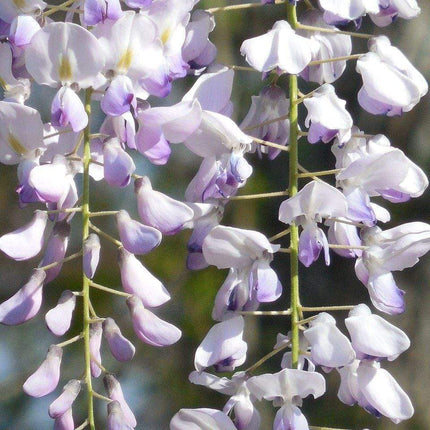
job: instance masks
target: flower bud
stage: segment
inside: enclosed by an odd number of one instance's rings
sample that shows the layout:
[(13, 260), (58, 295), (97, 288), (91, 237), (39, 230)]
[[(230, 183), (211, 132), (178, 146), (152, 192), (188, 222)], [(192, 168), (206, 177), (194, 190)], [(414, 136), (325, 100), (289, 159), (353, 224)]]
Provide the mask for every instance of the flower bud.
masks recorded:
[(50, 331), (57, 336), (62, 336), (70, 329), (72, 315), (75, 308), (76, 300), (76, 296), (69, 290), (65, 290), (61, 295), (56, 306), (46, 313), (45, 320), (47, 325)]
[(60, 376), (60, 366), (63, 352), (62, 348), (58, 347), (55, 345), (50, 345), (46, 358), (39, 367), (24, 383), (23, 388), (24, 392), (29, 395), (36, 398), (44, 396), (54, 391), (58, 384)]
[(96, 378), (100, 376), (101, 372), (101, 368), (100, 368), (99, 364), (101, 364), (101, 356), (100, 351), (102, 335), (102, 323), (98, 322), (91, 325), (90, 330), (90, 342), (91, 362), (90, 364), (92, 376)]
[(120, 329), (112, 318), (106, 318), (103, 324), (103, 333), (108, 343), (110, 350), (112, 354), (118, 361), (123, 362), (130, 361), (133, 357), (135, 353), (135, 348), (131, 342), (123, 336)]
[(85, 241), (83, 247), (83, 267), (85, 275), (91, 280), (94, 276), (95, 272), (99, 263), (100, 251), (101, 247), (100, 242), (98, 235), (91, 233)]
[(70, 410), (81, 389), (81, 381), (74, 379), (71, 380), (64, 386), (62, 394), (58, 397), (50, 404), (49, 409), (49, 416), (54, 419), (60, 417)]

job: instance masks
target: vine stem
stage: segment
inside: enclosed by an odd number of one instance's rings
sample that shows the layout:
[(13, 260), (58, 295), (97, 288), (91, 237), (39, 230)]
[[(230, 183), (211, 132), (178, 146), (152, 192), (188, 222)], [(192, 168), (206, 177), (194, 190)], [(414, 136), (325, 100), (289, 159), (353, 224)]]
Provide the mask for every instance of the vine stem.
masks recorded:
[[(223, 12), (237, 10), (255, 8), (265, 6), (265, 4), (259, 3), (244, 3), (246, 4), (241, 4), (225, 6), (212, 8), (205, 10), (210, 13)], [(275, 0), (275, 4), (281, 4), (285, 3), (285, 0)]]
[[(95, 430), (92, 378), (90, 363), (91, 363), (90, 340), (90, 281), (83, 271), (83, 285), (82, 289), (83, 303), (83, 329), (85, 356), (85, 378), (87, 390), (88, 423), (90, 430)], [(90, 228), (90, 213), (89, 204), (90, 198), (89, 173), (89, 169), (91, 157), (90, 145), (91, 101), (92, 89), (87, 89), (85, 93), (85, 110), (89, 119), (88, 124), (84, 131), (83, 179), (82, 208), (82, 244), (88, 239)]]
[(43, 13), (43, 14), (45, 17), (55, 13), (58, 11), (59, 11), (63, 10), (77, 1), (78, 0), (68, 0), (58, 5), (53, 5), (52, 8), (51, 8)]
[[(299, 327), (298, 322), (301, 318), (301, 311), (299, 291), (298, 245), (299, 243), (298, 230), (298, 226), (292, 223), (290, 227), (290, 260), (291, 292), (290, 297), (291, 319), (291, 333), (292, 367), (297, 369), (300, 351), (299, 342)], [(290, 106), (289, 117), (290, 123), (289, 154), (289, 196), (292, 197), (297, 194), (298, 190), (298, 133), (299, 129), (298, 124), (298, 106), (297, 101), (299, 97), (298, 90), (298, 80), (296, 75), (290, 75), (289, 80), (289, 88)], [(287, 19), (292, 28), (296, 29), (298, 25), (296, 10), (296, 6), (292, 4), (287, 3)]]

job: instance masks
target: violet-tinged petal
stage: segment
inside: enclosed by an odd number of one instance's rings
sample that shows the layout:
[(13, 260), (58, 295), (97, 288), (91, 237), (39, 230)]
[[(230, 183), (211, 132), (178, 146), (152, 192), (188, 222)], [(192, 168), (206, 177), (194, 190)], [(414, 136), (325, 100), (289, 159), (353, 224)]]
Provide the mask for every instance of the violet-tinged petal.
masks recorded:
[(88, 123), (88, 117), (83, 104), (78, 95), (70, 88), (64, 86), (58, 90), (52, 102), (51, 109), (51, 121), (54, 126), (65, 127), (70, 124), (70, 125), (74, 132), (78, 132), (84, 129)]
[(36, 398), (44, 396), (54, 391), (58, 384), (60, 376), (60, 366), (63, 352), (62, 348), (58, 347), (55, 345), (50, 345), (46, 358), (39, 367), (25, 382), (23, 386), (24, 393)]
[(411, 418), (414, 412), (414, 409), (408, 396), (396, 381), (387, 371), (376, 366), (369, 365), (362, 362), (357, 370), (358, 383), (361, 391), (367, 401), (376, 411), (392, 420), (396, 424), (404, 420)]
[(29, 174), (28, 180), (29, 184), (36, 190), (38, 196), (46, 202), (56, 203), (67, 193), (70, 186), (70, 168), (68, 163), (64, 156), (60, 155), (54, 156), (53, 163), (40, 165), (34, 167)]
[(198, 409), (181, 409), (172, 419), (170, 423), (170, 430), (236, 430), (237, 428), (226, 414), (218, 410), (205, 408)]
[(37, 210), (34, 214), (32, 221), (24, 226), (10, 233), (8, 233), (0, 237), (0, 250), (10, 257), (18, 261), (27, 260), (37, 255), (41, 251), (43, 244), (44, 233), (48, 216), (47, 213)]
[(220, 268), (241, 268), (251, 266), (256, 259), (265, 259), (267, 254), (271, 254), (277, 251), (279, 245), (272, 245), (264, 235), (256, 231), (242, 229), (224, 226), (216, 226), (210, 232), (205, 239), (202, 247), (204, 256), (207, 262)]
[(139, 215), (144, 224), (154, 227), (164, 234), (170, 235), (178, 232), (184, 228), (184, 225), (193, 219), (194, 213), (186, 204), (171, 198), (160, 192), (153, 190), (148, 176), (135, 180), (135, 190), (137, 201)]
[(192, 371), (189, 375), (188, 379), (193, 384), (205, 386), (211, 389), (219, 392), (226, 395), (232, 396), (235, 394), (236, 388), (235, 383), (227, 377), (219, 377), (215, 375), (205, 372)]
[(91, 325), (90, 330), (90, 339), (89, 343), (90, 347), (91, 360), (90, 364), (92, 376), (96, 378), (100, 376), (102, 371), (99, 365), (102, 361), (100, 352), (102, 336), (102, 323), (98, 322)]
[(133, 413), (129, 407), (124, 397), (122, 389), (120, 384), (116, 378), (111, 374), (106, 374), (103, 381), (107, 392), (110, 399), (119, 403), (126, 422), (132, 428), (136, 427), (137, 423), (135, 417)]
[(123, 362), (130, 361), (133, 357), (135, 352), (135, 348), (131, 342), (123, 336), (120, 329), (112, 318), (106, 318), (103, 324), (103, 333), (108, 343), (110, 350), (112, 354), (118, 361)]
[(115, 20), (119, 19), (122, 15), (122, 12), (119, 0), (85, 0), (84, 5), (83, 22), (88, 26), (94, 26), (100, 22), (104, 22), (106, 19)]
[(51, 22), (34, 35), (30, 45), (26, 48), (26, 68), (38, 84), (57, 87), (59, 83), (63, 85), (78, 83), (80, 88), (87, 88), (94, 84), (98, 78), (98, 73), (102, 70), (105, 60), (100, 44), (93, 34), (75, 23)]
[(115, 400), (107, 404), (108, 413), (107, 422), (107, 430), (131, 430), (134, 428), (128, 424), (119, 402)]
[(10, 35), (10, 39), (13, 44), (18, 47), (24, 47), (30, 43), (32, 38), (41, 28), (39, 24), (34, 17), (26, 15), (18, 15), (11, 24)]
[(294, 369), (290, 369), (286, 368), (275, 374), (265, 374), (253, 377), (247, 381), (247, 385), (251, 393), (255, 395), (259, 400), (264, 399), (271, 401), (277, 401), (281, 400), (285, 402), (291, 402), (297, 396), (303, 398), (311, 395), (315, 398), (322, 396), (325, 391), (325, 379), (320, 373)]
[(0, 304), (0, 323), (7, 325), (16, 325), (24, 323), (35, 316), (38, 312), (42, 303), (42, 298), (43, 282), (46, 276), (44, 271), (39, 269), (34, 269), (28, 282), (11, 297), (7, 300)]
[(61, 295), (56, 306), (46, 313), (45, 320), (48, 327), (51, 332), (57, 336), (61, 336), (65, 334), (69, 329), (71, 324), (72, 315), (75, 308), (76, 300), (76, 296), (69, 290), (65, 290)]
[(63, 414), (55, 418), (53, 430), (74, 430), (75, 426), (72, 413), (72, 409), (70, 408)]
[(252, 279), (252, 294), (255, 294), (257, 300), (261, 303), (272, 302), (278, 299), (282, 293), (282, 286), (275, 271), (269, 266), (269, 261), (265, 260), (254, 262), (253, 268), (251, 269)]
[(43, 124), (40, 114), (36, 109), (24, 105), (4, 101), (0, 101), (0, 122), (8, 127), (0, 127), (0, 163), (11, 165), (19, 163), (26, 155), (30, 155), (33, 150), (46, 147), (43, 141)]
[(233, 69), (223, 66), (218, 65), (208, 69), (206, 73), (201, 75), (182, 99), (183, 101), (197, 99), (199, 102), (202, 109), (219, 113), (222, 113), (230, 101), (234, 75)]
[(309, 430), (309, 426), (306, 418), (298, 407), (291, 403), (286, 403), (277, 411), (273, 425), (273, 430)]
[(114, 138), (104, 143), (103, 147), (104, 167), (104, 179), (110, 186), (119, 187), (126, 187), (130, 182), (131, 176), (136, 168), (132, 159), (122, 147), (118, 139)]
[(304, 335), (311, 345), (311, 357), (314, 363), (329, 368), (336, 368), (350, 364), (355, 358), (355, 353), (349, 339), (337, 328), (335, 319), (330, 315), (326, 313), (321, 313), (310, 323), (310, 327), (304, 331)]
[(121, 242), (126, 250), (133, 254), (146, 254), (159, 245), (162, 238), (160, 231), (152, 227), (144, 225), (132, 219), (125, 210), (122, 210), (117, 213), (116, 218), (117, 226)]
[(328, 251), (329, 249), (327, 240), (324, 232), (313, 223), (307, 223), (305, 227), (300, 235), (299, 246), (299, 259), (301, 263), (308, 267), (315, 261), (317, 260), (322, 249), (324, 249), (325, 253), (325, 261), (328, 266), (330, 262)]
[(71, 408), (73, 403), (77, 397), (81, 389), (81, 381), (75, 379), (71, 379), (65, 386), (64, 385), (62, 394), (58, 397), (50, 404), (49, 409), (49, 416), (52, 418), (57, 418), (61, 416), (65, 413)]
[(197, 349), (195, 355), (194, 363), (196, 370), (200, 372), (213, 365), (219, 371), (231, 371), (245, 362), (246, 358), (247, 344), (243, 339), (244, 320), (242, 316), (238, 316), (214, 325), (209, 331)]
[(405, 305), (403, 297), (405, 293), (404, 291), (398, 288), (391, 273), (387, 272), (370, 278), (366, 286), (369, 292), (369, 295), (374, 306), (383, 312), (390, 314), (398, 314), (403, 313), (405, 309)]
[(150, 345), (160, 347), (172, 345), (180, 339), (182, 332), (175, 326), (159, 318), (149, 310), (145, 308), (140, 299), (136, 296), (132, 296), (127, 299), (127, 304), (130, 310), (133, 321), (133, 327), (136, 334), (142, 341)]
[(132, 82), (130, 78), (124, 75), (120, 75), (112, 80), (101, 101), (101, 108), (105, 114), (116, 117), (130, 111), (131, 107), (135, 110), (137, 107), (137, 103)]
[(261, 72), (269, 72), (277, 68), (284, 72), (295, 74), (300, 73), (308, 64), (311, 60), (313, 51), (318, 51), (319, 47), (317, 43), (301, 36), (297, 35), (290, 25), (285, 21), (277, 21), (271, 30), (264, 35), (245, 40), (242, 44), (240, 51), (242, 55), (246, 55), (246, 61), (255, 69)]
[[(38, 267), (43, 267), (60, 261), (64, 258), (67, 250), (70, 232), (70, 224), (66, 221), (60, 221), (55, 224), (46, 246), (44, 256)], [(60, 263), (49, 269), (45, 269), (46, 275), (44, 283), (47, 284), (57, 277), (61, 270), (62, 264)]]
[(85, 274), (89, 279), (93, 278), (98, 266), (99, 262), (101, 245), (100, 244), (100, 240), (97, 234), (91, 233), (85, 241), (83, 245), (83, 269)]
[(120, 269), (122, 286), (127, 293), (137, 296), (142, 302), (145, 307), (156, 307), (165, 303), (170, 299), (170, 295), (161, 282), (146, 269), (143, 265), (134, 255), (123, 248), (119, 248), (118, 253), (118, 261)]
[(404, 332), (379, 316), (371, 313), (370, 309), (364, 304), (356, 305), (349, 313), (349, 317), (344, 320), (351, 337), (351, 341), (355, 351), (364, 358), (367, 356), (382, 358), (386, 358), (391, 361), (396, 358), (410, 346), (410, 340)]

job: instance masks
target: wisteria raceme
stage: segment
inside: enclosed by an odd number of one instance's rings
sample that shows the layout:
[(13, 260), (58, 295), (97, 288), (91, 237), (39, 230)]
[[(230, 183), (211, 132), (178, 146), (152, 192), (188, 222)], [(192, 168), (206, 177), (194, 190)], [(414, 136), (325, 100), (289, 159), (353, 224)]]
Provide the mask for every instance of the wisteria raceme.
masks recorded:
[[(426, 174), (404, 151), (391, 145), (392, 128), (373, 124), (375, 134), (367, 134), (367, 122), (352, 117), (350, 98), (346, 99), (345, 82), (360, 82), (355, 101), (368, 114), (395, 117), (411, 111), (428, 92), (427, 80), (402, 51), (377, 27), (386, 27), (396, 20), (417, 18), (422, 10), (416, 0), (269, 0), (207, 8), (198, 0), (68, 0), (58, 5), (39, 0), (4, 0), (0, 2), (0, 163), (17, 167), (16, 191), (19, 207), (32, 209), (22, 227), (6, 228), (0, 237), (0, 249), (9, 259), (34, 265), (27, 281), (0, 304), (0, 323), (8, 326), (24, 324), (43, 310), (50, 335), (70, 337), (50, 346), (40, 366), (23, 382), (24, 393), (37, 398), (53, 393), (61, 382), (63, 388), (47, 410), (55, 430), (127, 430), (151, 426), (146, 409), (151, 389), (141, 395), (135, 355), (144, 347), (171, 348), (182, 339), (191, 344), (201, 335), (189, 381), (229, 396), (222, 410), (189, 406), (184, 398), (174, 399), (180, 410), (172, 418), (164, 413), (166, 399), (151, 408), (160, 410), (171, 430), (304, 430), (325, 428), (326, 423), (308, 423), (302, 403), (306, 397), (322, 397), (326, 391), (325, 372), (339, 372), (338, 400), (397, 423), (411, 418), (415, 411), (409, 396), (385, 368), (412, 345), (407, 334), (363, 303), (301, 306), (301, 270), (315, 264), (323, 251), (326, 267), (335, 259), (353, 259), (356, 278), (342, 280), (348, 295), (353, 282), (362, 283), (369, 292), (369, 302), (379, 311), (393, 315), (405, 312), (409, 299), (392, 273), (413, 267), (430, 249), (430, 225), (418, 220), (380, 227), (391, 220), (393, 206), (422, 196), (429, 184)], [(270, 11), (274, 25), (247, 35), (235, 56), (245, 65), (221, 64), (225, 53), (211, 41), (219, 15), (233, 10), (259, 17)], [(181, 243), (173, 235), (186, 236), (182, 260), (189, 270), (229, 270), (217, 292), (205, 277), (203, 294), (177, 288), (167, 274), (177, 246), (164, 253), (155, 249)], [(282, 319), (274, 350), (264, 354), (250, 343), (266, 335), (264, 328), (249, 321), (261, 315)], [(260, 211), (272, 227), (260, 233), (253, 209), (246, 201), (279, 197), (275, 212)], [(327, 170), (312, 171), (306, 156), (323, 144), (330, 145), (334, 160)], [(147, 361), (141, 375), (152, 385), (164, 361), (177, 361), (175, 354), (154, 349), (164, 360)], [(257, 95), (245, 100), (246, 72), (262, 78)], [(308, 279), (306, 302), (314, 299), (320, 276), (314, 272)], [(78, 260), (79, 287), (72, 276), (60, 276), (62, 269)], [(120, 368), (128, 363), (136, 399), (132, 399)], [(82, 351), (77, 375), (60, 367)], [(214, 298), (211, 327), (201, 318), (211, 293)], [(277, 190), (245, 195), (245, 187), (262, 187), (276, 181)], [(258, 409), (264, 399), (278, 409), (270, 417)], [(366, 52), (357, 53), (355, 38), (368, 39)], [(117, 251), (117, 264), (109, 264), (109, 245)], [(272, 311), (265, 307), (281, 298), (285, 304)], [(175, 315), (162, 316), (172, 298)], [(349, 311), (343, 322), (331, 313)], [(122, 199), (103, 198), (106, 189)], [(115, 206), (129, 198), (134, 202), (125, 208)], [(176, 369), (190, 367), (192, 359), (176, 365)], [(231, 25), (228, 36), (235, 40), (236, 26)], [(167, 184), (177, 194), (173, 197), (162, 188)], [(193, 305), (181, 310), (179, 298)], [(363, 20), (371, 34), (359, 32)], [(105, 402), (105, 408), (95, 409), (95, 401)], [(181, 179), (190, 182), (178, 193)], [(269, 358), (276, 364), (260, 369)], [(128, 334), (125, 320), (135, 333)], [(238, 92), (244, 100), (233, 102)], [(255, 364), (247, 361), (258, 353)], [(108, 294), (118, 300), (107, 303)], [(277, 353), (284, 352), (277, 366)]]

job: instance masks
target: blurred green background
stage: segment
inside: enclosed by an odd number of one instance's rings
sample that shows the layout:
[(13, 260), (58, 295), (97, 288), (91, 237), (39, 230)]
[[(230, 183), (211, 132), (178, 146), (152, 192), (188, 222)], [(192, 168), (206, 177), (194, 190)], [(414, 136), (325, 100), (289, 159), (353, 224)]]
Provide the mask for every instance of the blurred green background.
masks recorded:
[[(161, 247), (141, 259), (150, 271), (162, 280), (172, 295), (172, 300), (161, 308), (158, 314), (183, 329), (183, 337), (178, 344), (162, 350), (150, 347), (136, 339), (124, 300), (95, 291), (92, 295), (99, 316), (112, 316), (138, 349), (132, 363), (119, 365), (103, 345), (103, 365), (117, 375), (126, 397), (138, 420), (137, 429), (154, 430), (167, 429), (170, 418), (182, 407), (211, 407), (221, 409), (227, 400), (225, 396), (187, 382), (187, 376), (193, 369), (194, 351), (213, 323), (210, 317), (214, 297), (228, 272), (211, 268), (198, 272), (190, 272), (185, 269), (186, 245), (190, 232), (184, 231), (176, 236), (164, 238)], [(319, 400), (305, 400), (303, 409), (311, 425), (356, 429), (411, 429), (424, 430), (430, 428), (430, 360), (430, 288), (430, 257), (426, 256), (415, 268), (394, 274), (399, 286), (406, 291), (407, 313), (389, 320), (406, 331), (412, 342), (411, 348), (396, 360), (382, 365), (392, 373), (411, 398), (416, 409), (413, 419), (396, 426), (386, 418), (378, 420), (358, 407), (348, 407), (336, 399), (340, 376), (335, 371), (327, 376), (328, 394)], [(63, 289), (80, 290), (80, 263), (72, 262), (64, 266), (60, 277), (45, 287), (43, 308), (32, 321), (17, 327), (0, 327), (0, 430), (50, 429), (53, 424), (47, 413), (48, 406), (69, 379), (79, 377), (84, 368), (81, 346), (75, 344), (65, 349), (60, 386), (56, 392), (41, 399), (33, 399), (22, 393), (22, 383), (42, 362), (50, 344), (61, 342), (45, 328), (43, 315), (55, 305)], [(362, 82), (351, 63), (343, 76), (335, 83), (337, 94), (345, 100), (356, 124), (367, 133), (385, 133), (394, 145), (402, 149), (428, 173), (430, 154), (429, 96), (424, 97), (419, 105), (401, 118), (372, 117), (357, 106), (356, 95)], [(301, 266), (301, 291), (303, 304), (309, 306), (352, 304), (369, 301), (367, 291), (354, 275), (353, 262), (333, 255), (333, 263), (329, 268), (319, 261), (306, 270)], [(224, 64), (246, 65), (238, 49), (244, 39), (264, 33), (277, 20), (285, 18), (285, 5), (276, 6), (216, 14), (216, 27), (210, 38), (219, 47), (217, 61)], [(422, 15), (410, 22), (400, 20), (384, 30), (374, 27), (366, 17), (362, 31), (388, 35), (426, 77), (430, 79), (430, 46), (428, 33), (430, 6), (429, 1), (421, 1)], [(174, 145), (171, 161), (164, 167), (154, 167), (140, 157), (135, 158), (139, 173), (150, 175), (154, 188), (181, 199), (201, 160), (178, 145)], [(236, 201), (228, 206), (223, 224), (258, 230), (271, 237), (285, 227), (277, 221), (277, 211), (282, 198), (265, 201)], [(289, 319), (285, 317), (246, 317), (246, 338), (249, 342), (249, 365), (273, 348), (277, 333), (288, 333)], [(288, 175), (288, 155), (282, 155), (272, 162), (249, 155), (248, 160), (254, 165), (254, 173), (241, 193), (275, 191), (286, 188)], [(1, 165), (0, 235), (15, 229), (28, 221), (34, 208), (19, 209), (15, 194), (16, 168)], [(126, 208), (135, 218), (137, 214), (132, 184), (126, 190), (114, 190), (101, 183), (92, 182), (92, 210)], [(0, 254), (0, 301), (7, 299), (26, 281), (29, 273), (39, 260), (17, 263)], [(233, 94), (234, 119), (240, 122), (248, 111), (252, 94), (257, 94), (264, 85), (258, 73), (236, 72)], [(383, 202), (393, 215), (387, 228), (408, 221), (429, 221), (430, 200), (427, 192), (424, 197), (398, 206)], [(300, 162), (311, 171), (332, 168), (334, 161), (329, 145), (319, 144), (311, 146), (303, 142), (300, 148)], [(120, 282), (114, 246), (103, 241), (101, 262), (95, 281), (118, 289)], [(280, 254), (273, 263), (284, 285), (284, 295), (275, 304), (262, 306), (261, 309), (286, 309), (289, 301), (288, 257)], [(33, 106), (43, 106), (44, 119), (48, 120), (51, 91), (42, 88), (31, 97)], [(177, 82), (166, 104), (178, 101), (195, 79), (189, 78), (184, 82)], [(271, 429), (275, 410), (269, 404), (259, 403), (259, 408), (264, 418), (261, 429)], [(99, 429), (105, 428), (106, 405), (96, 399), (96, 409)], [(76, 216), (72, 223), (74, 236), (69, 247), (70, 253), (77, 251), (80, 225)], [(83, 398), (75, 403), (74, 412), (77, 425), (85, 419)], [(97, 219), (96, 225), (116, 236), (113, 219)], [(261, 373), (279, 371), (279, 355), (261, 367)], [(80, 332), (81, 313), (77, 308), (68, 338)], [(199, 7), (214, 7), (233, 3), (218, 1), (201, 1)], [(365, 52), (364, 41), (354, 40), (353, 53)], [(304, 93), (316, 86), (300, 82), (300, 88)], [(102, 381), (95, 381), (96, 390), (104, 393)], [(344, 328), (341, 320), (346, 314), (339, 314), (339, 326)], [(286, 78), (281, 78), (280, 83), (286, 90)], [(150, 100), (155, 105), (161, 101)]]

